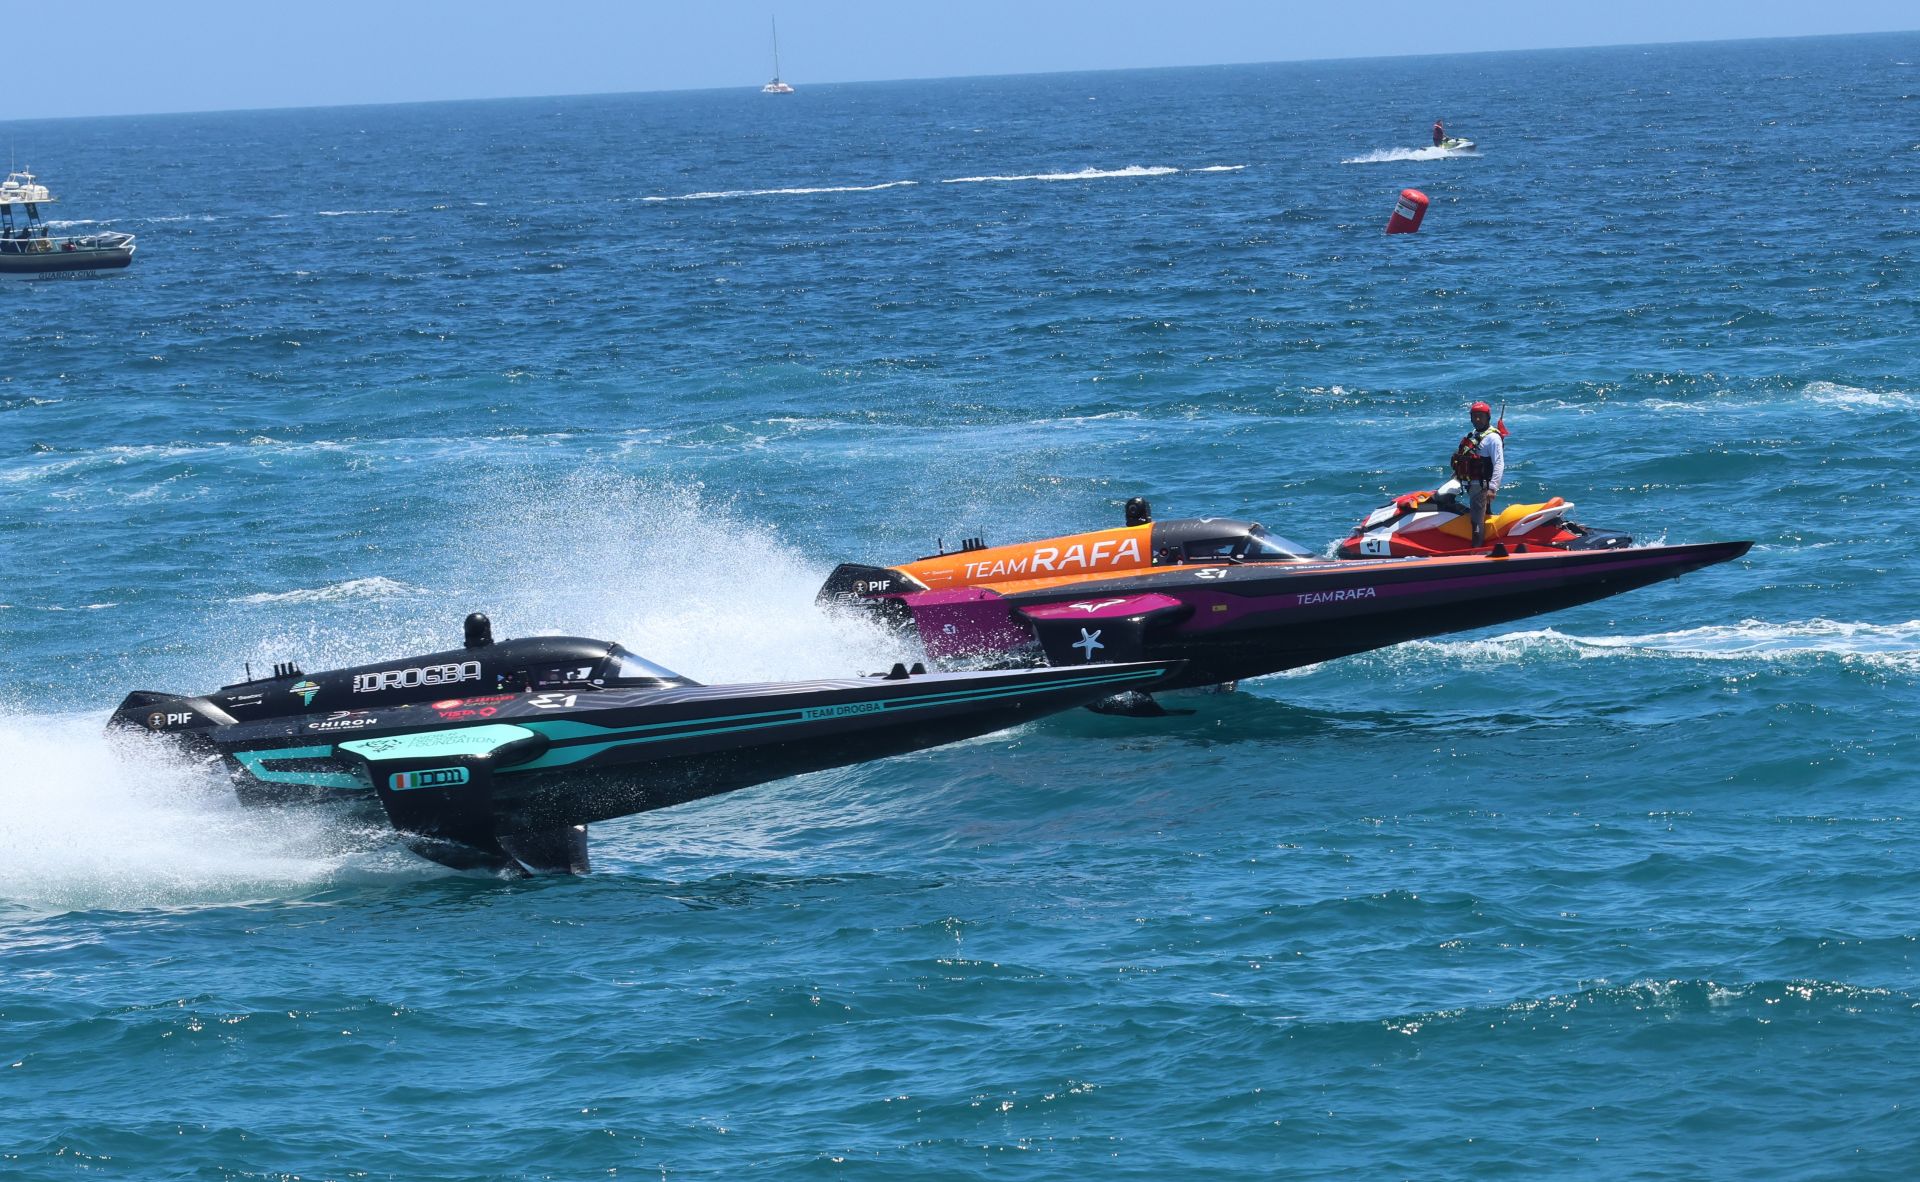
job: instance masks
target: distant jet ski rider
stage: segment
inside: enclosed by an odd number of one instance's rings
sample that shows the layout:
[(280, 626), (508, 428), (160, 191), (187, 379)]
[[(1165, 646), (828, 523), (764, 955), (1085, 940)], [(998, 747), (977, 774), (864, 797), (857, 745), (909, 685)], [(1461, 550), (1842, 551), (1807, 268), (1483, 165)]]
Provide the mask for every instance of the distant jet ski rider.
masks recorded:
[(1504, 424), (1496, 428), (1492, 423), (1492, 407), (1484, 401), (1475, 401), (1470, 408), (1471, 431), (1463, 436), (1451, 459), (1452, 471), (1467, 498), (1472, 530), (1472, 545), (1476, 548), (1484, 544), (1486, 519), (1490, 505), (1504, 482)]
[(1443, 145), (1446, 136), (1442, 120), (1436, 119), (1432, 128), (1432, 140), (1433, 146), (1438, 147)]

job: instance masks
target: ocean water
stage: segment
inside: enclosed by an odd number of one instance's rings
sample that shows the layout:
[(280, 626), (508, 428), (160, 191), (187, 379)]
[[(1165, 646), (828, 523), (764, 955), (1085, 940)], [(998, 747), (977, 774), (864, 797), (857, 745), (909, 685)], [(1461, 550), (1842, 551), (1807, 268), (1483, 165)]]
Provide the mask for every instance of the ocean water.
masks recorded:
[[(200, 1180), (663, 1177), (1911, 1177), (1920, 1162), (1920, 634), (1914, 457), (1920, 454), (1920, 34), (958, 81), (694, 93), (12, 123), (14, 147), (63, 198), (61, 217), (138, 233), (134, 267), (104, 280), (13, 285), (0, 320), (0, 1177)], [(892, 659), (886, 639), (813, 610), (811, 593), (837, 560), (898, 561), (974, 533), (998, 542), (1117, 523), (1125, 497), (1148, 495), (1161, 516), (1245, 515), (1317, 548), (1390, 494), (1434, 484), (1475, 397), (1505, 405), (1514, 496), (1566, 496), (1582, 520), (1669, 542), (1754, 538), (1747, 559), (1590, 607), (1257, 680), (1163, 720), (1063, 716), (1010, 733), (595, 827), (591, 878), (516, 882), (437, 869), (350, 817), (239, 810), (220, 782), (101, 738), (103, 717), (128, 688), (203, 689), (282, 659), (317, 668), (452, 644), (466, 611), (489, 610), (500, 632), (607, 635), (703, 681), (848, 673)], [(1380, 233), (1402, 186), (1433, 198), (1417, 237)], [(1482, 150), (1446, 160), (1420, 150), (1436, 115)]]

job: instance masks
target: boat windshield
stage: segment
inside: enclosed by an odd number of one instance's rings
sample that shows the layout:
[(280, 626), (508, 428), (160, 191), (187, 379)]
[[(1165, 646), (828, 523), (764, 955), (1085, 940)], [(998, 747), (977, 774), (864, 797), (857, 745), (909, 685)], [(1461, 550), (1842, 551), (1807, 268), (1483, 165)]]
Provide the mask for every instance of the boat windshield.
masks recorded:
[(601, 679), (608, 686), (655, 685), (661, 683), (686, 683), (688, 679), (662, 666), (638, 656), (617, 645), (610, 650), (603, 667)]
[(1242, 561), (1286, 561), (1309, 560), (1315, 557), (1311, 552), (1288, 539), (1267, 531), (1263, 526), (1255, 525), (1246, 537), (1246, 553), (1240, 556)]
[(1244, 531), (1227, 536), (1187, 542), (1183, 548), (1186, 562), (1287, 562), (1309, 560), (1314, 556), (1298, 545), (1255, 524)]

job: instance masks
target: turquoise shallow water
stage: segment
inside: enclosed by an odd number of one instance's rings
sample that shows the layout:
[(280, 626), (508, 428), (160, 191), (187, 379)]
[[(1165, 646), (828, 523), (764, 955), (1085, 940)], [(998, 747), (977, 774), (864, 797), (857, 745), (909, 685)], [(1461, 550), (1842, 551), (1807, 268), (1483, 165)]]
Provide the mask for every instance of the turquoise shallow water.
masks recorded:
[[(140, 1179), (1031, 1176), (1910, 1177), (1920, 1141), (1915, 821), (1920, 567), (1900, 528), (1916, 514), (1920, 36), (829, 87), (783, 99), (719, 92), (14, 124), (15, 143), (82, 218), (140, 234), (137, 263), (113, 279), (8, 288), (0, 397), (0, 1176)], [(891, 659), (883, 639), (813, 612), (810, 595), (835, 560), (898, 560), (967, 534), (1001, 540), (1115, 523), (1127, 495), (1150, 495), (1162, 515), (1241, 514), (1320, 547), (1389, 493), (1432, 484), (1473, 397), (1507, 402), (1515, 493), (1573, 499), (1582, 520), (1668, 541), (1755, 538), (1746, 560), (1573, 612), (1255, 681), (1169, 720), (1063, 717), (1010, 734), (596, 827), (593, 878), (513, 883), (432, 868), (347, 817), (239, 812), (219, 783), (103, 742), (99, 724), (126, 688), (199, 688), (284, 658), (313, 668), (451, 643), (466, 610), (490, 610), (500, 631), (606, 634), (704, 681), (843, 673)], [(1476, 159), (1426, 160), (1416, 150), (1436, 113), (1483, 146)], [(1434, 200), (1417, 238), (1380, 235), (1396, 191), (1413, 184)]]

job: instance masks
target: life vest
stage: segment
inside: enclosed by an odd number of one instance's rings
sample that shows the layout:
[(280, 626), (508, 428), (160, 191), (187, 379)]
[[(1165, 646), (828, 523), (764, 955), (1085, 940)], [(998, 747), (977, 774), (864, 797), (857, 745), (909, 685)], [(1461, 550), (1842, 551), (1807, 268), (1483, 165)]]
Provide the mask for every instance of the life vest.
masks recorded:
[(1478, 434), (1470, 432), (1463, 437), (1451, 459), (1451, 465), (1454, 476), (1463, 482), (1479, 481), (1483, 482), (1492, 480), (1494, 466), (1492, 458), (1479, 452), (1479, 444), (1492, 429), (1487, 432)]

